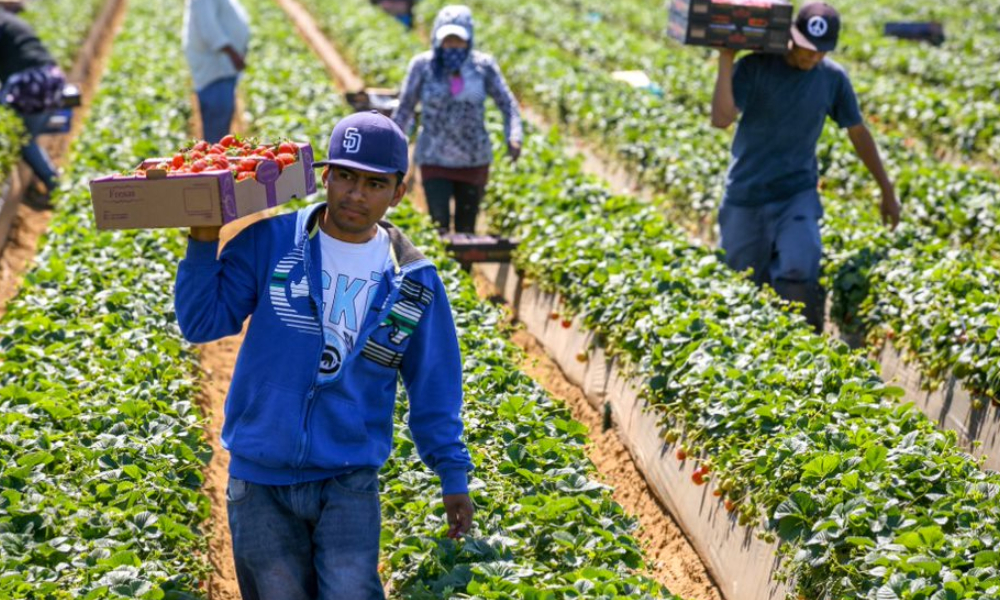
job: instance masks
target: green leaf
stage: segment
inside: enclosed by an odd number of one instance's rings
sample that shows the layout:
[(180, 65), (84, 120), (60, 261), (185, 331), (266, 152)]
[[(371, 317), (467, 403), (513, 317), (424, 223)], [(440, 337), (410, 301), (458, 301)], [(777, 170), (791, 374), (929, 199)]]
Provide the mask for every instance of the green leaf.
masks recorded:
[(815, 458), (808, 463), (803, 468), (803, 481), (814, 481), (824, 479), (833, 473), (839, 468), (841, 461), (839, 456), (831, 454), (826, 454)]
[(991, 551), (982, 551), (976, 554), (974, 558), (974, 563), (977, 568), (1000, 568), (1000, 552), (989, 550)]
[(888, 450), (881, 446), (872, 446), (866, 450), (864, 458), (858, 467), (863, 471), (869, 473), (873, 473), (882, 469), (886, 462), (888, 455)]
[(859, 547), (869, 547), (873, 548), (877, 546), (874, 541), (869, 538), (865, 537), (850, 536), (845, 538), (845, 541), (850, 544)]
[(924, 575), (936, 575), (942, 570), (942, 565), (939, 560), (926, 556), (921, 555), (908, 558), (906, 563), (919, 569)]
[(17, 463), (20, 466), (24, 468), (31, 469), (39, 465), (48, 464), (55, 460), (55, 457), (50, 453), (46, 451), (37, 451), (25, 455), (18, 458)]

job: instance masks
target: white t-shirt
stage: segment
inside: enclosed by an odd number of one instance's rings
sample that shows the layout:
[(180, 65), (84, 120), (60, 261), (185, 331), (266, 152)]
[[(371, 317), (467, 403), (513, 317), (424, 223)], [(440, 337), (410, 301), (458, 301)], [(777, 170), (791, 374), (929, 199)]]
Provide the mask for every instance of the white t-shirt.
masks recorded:
[(364, 244), (349, 243), (335, 239), (321, 230), (323, 304), (322, 319), (325, 341), (325, 346), (317, 381), (321, 383), (336, 377), (346, 356), (352, 351), (383, 274), (391, 260), (389, 252), (390, 243), (388, 234), (382, 227), (378, 227), (376, 236)]

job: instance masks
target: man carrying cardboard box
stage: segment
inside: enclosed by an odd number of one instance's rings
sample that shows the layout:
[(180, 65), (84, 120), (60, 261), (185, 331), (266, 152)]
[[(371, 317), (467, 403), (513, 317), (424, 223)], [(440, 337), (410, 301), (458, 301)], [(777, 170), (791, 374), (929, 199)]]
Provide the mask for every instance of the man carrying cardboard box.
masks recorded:
[(192, 228), (186, 258), (180, 263), (176, 284), (176, 310), (182, 333), (198, 344), (239, 333), (247, 316), (253, 317), (241, 348), (226, 403), (222, 442), (231, 454), (228, 508), (238, 580), (244, 600), (367, 600), (384, 597), (377, 570), (380, 532), (378, 471), (390, 454), (397, 380), (401, 375), (409, 396), (409, 424), (421, 459), (439, 474), (451, 538), (468, 532), (474, 509), (468, 494), (469, 454), (461, 438), (462, 371), (457, 336), (445, 289), (434, 267), (397, 228), (382, 219), (389, 208), (398, 204), (407, 189), (402, 179), (408, 168), (407, 138), (391, 119), (373, 111), (344, 118), (333, 130), (323, 179), (327, 187), (327, 202), (253, 224), (227, 244), (217, 259), (219, 227)]
[(853, 87), (843, 67), (825, 56), (836, 47), (841, 19), (834, 7), (818, 2), (803, 5), (792, 27), (791, 50), (785, 55), (754, 53), (743, 58), (734, 66), (735, 50), (720, 49), (719, 70), (712, 103), (712, 126), (725, 129), (739, 118), (725, 192), (718, 219), (727, 263), (737, 271), (753, 268), (753, 279), (759, 286), (769, 282), (783, 298), (804, 303), (806, 320), (818, 331), (822, 331), (824, 316), (824, 294), (818, 283), (822, 250), (819, 222), (823, 214), (818, 192), (818, 163), (815, 149), (828, 116), (846, 130), (855, 150), (880, 187), (882, 221), (895, 228), (900, 218), (900, 205), (882, 163), (877, 147), (862, 117)]

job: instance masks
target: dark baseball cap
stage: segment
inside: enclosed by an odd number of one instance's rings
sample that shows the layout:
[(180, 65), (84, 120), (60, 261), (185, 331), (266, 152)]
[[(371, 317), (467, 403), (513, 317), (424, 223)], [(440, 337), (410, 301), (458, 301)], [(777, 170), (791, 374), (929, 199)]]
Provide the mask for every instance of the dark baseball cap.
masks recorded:
[(409, 165), (408, 146), (407, 138), (397, 124), (390, 118), (376, 111), (356, 113), (342, 119), (334, 128), (330, 138), (327, 160), (313, 162), (314, 166), (333, 165), (370, 172), (385, 173), (406, 173)]
[(803, 6), (799, 11), (795, 22), (791, 30), (792, 38), (796, 45), (807, 49), (822, 52), (828, 52), (834, 50), (837, 44), (840, 28), (840, 16), (837, 10), (828, 4), (821, 2), (812, 2)]

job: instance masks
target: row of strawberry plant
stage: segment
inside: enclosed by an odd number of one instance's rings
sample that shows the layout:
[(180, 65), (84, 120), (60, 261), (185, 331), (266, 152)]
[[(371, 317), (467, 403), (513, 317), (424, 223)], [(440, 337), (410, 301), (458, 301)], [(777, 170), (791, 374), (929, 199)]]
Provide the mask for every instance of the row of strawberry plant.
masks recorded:
[(517, 263), (527, 277), (556, 293), (646, 382), (646, 395), (672, 426), (665, 439), (682, 443), (686, 454), (705, 457), (718, 488), (745, 524), (764, 516), (770, 533), (787, 542), (783, 549), (800, 591), (810, 596), (838, 598), (986, 598), (997, 591), (1000, 557), (991, 549), (997, 532), (999, 476), (981, 471), (974, 460), (958, 448), (954, 434), (938, 432), (926, 417), (894, 400), (901, 390), (885, 387), (868, 361), (807, 332), (800, 319), (778, 309), (772, 298), (729, 272), (712, 252), (692, 245), (655, 210), (632, 198), (611, 196), (554, 142), (534, 135), (515, 169), (498, 162), (487, 203), (496, 227), (523, 240)]
[[(105, 0), (56, 0), (42, 3), (36, 2), (28, 4), (27, 8), (20, 16), (35, 28), (36, 32), (62, 68), (68, 71), (90, 29), (95, 17), (105, 3)], [(0, 186), (20, 159), (20, 149), (25, 139), (26, 132), (19, 117), (7, 107), (0, 107)]]
[(392, 524), (392, 539), (386, 545), (395, 587), (403, 597), (433, 599), (461, 592), (477, 598), (643, 598), (675, 598), (667, 589), (636, 573), (649, 569), (633, 531), (636, 524), (611, 497), (611, 490), (595, 481), (595, 470), (585, 451), (587, 429), (517, 367), (524, 360), (521, 351), (512, 345), (500, 310), (478, 299), (473, 282), (446, 254), (430, 221), (407, 204), (391, 215), (438, 265), (453, 305), (464, 359), (467, 438), (477, 470), (473, 473), (472, 494), (477, 507), (477, 527), (472, 537), (457, 545), (441, 537), (443, 518), (440, 504), (426, 501), (437, 493), (439, 483), (419, 468), (419, 460), (405, 423), (403, 403), (398, 414), (396, 450), (385, 472), (388, 492), (384, 508), (386, 521)]
[[(673, 598), (664, 588), (634, 573), (644, 565), (639, 545), (630, 533), (635, 524), (611, 498), (608, 488), (593, 481), (594, 471), (584, 452), (585, 429), (516, 366), (522, 357), (503, 338), (503, 319), (498, 310), (480, 301), (469, 278), (446, 256), (430, 222), (405, 204), (389, 217), (406, 230), (436, 264), (447, 286), (460, 336), (465, 368), (466, 436), (476, 467), (471, 492), (478, 507), (477, 528), (472, 536), (459, 544), (442, 538), (443, 513), (437, 478), (420, 464), (405, 422), (405, 398), (401, 392), (394, 454), (383, 473), (384, 555), (395, 593), (406, 598), (436, 598), (468, 593), (481, 598), (614, 597)], [(276, 6), (269, 2), (249, 6), (255, 21), (271, 23), (266, 35), (256, 36), (252, 48), (255, 64), (245, 81), (243, 92), (252, 134), (323, 141), (336, 118), (349, 112), (323, 69)], [(303, 101), (294, 109), (276, 110), (292, 92)]]
[[(994, 79), (990, 77), (991, 61), (990, 57), (1000, 50), (1000, 36), (991, 20), (982, 18), (983, 12), (990, 6), (988, 2), (932, 2), (920, 0), (888, 5), (852, 0), (845, 0), (838, 3), (846, 24), (843, 51), (853, 61), (866, 64), (876, 71), (904, 74), (929, 86), (944, 88), (959, 97), (972, 93), (976, 99), (1000, 100)], [(945, 42), (939, 46), (897, 40), (882, 35), (883, 24), (894, 21), (938, 21), (943, 23), (945, 31)]]
[(6, 107), (0, 107), (0, 187), (1, 189), (8, 175), (20, 160), (22, 145), (26, 139), (27, 133), (19, 116), (13, 111)]
[(180, 341), (172, 309), (173, 268), (183, 249), (176, 232), (150, 231), (96, 232), (91, 212), (87, 180), (181, 145), (189, 118), (187, 72), (174, 66), (183, 63), (180, 39), (182, 5), (132, 3), (116, 39), (86, 125), (72, 147), (59, 206), (34, 267), (0, 323), (0, 449), (0, 529), (2, 533), (0, 596), (7, 598), (188, 598), (207, 569), (199, 523), (208, 515), (208, 499), (199, 493), (206, 448), (194, 402), (194, 359)]
[(43, 2), (28, 2), (25, 9), (19, 16), (32, 25), (38, 35), (61, 68), (67, 72), (71, 69), (81, 46), (90, 33), (91, 25), (107, 3), (107, 0), (47, 0)]
[(884, 386), (870, 362), (808, 332), (799, 318), (779, 310), (773, 300), (727, 270), (715, 254), (691, 244), (655, 210), (632, 198), (611, 195), (599, 182), (583, 175), (578, 161), (568, 160), (556, 137), (531, 136), (517, 168), (498, 166), (486, 201), (495, 227), (522, 240), (516, 262), (527, 278), (556, 293), (645, 384), (643, 392), (666, 424), (665, 441), (680, 444), (679, 453), (702, 460), (701, 481), (708, 478), (744, 523), (761, 523), (765, 539), (781, 538), (787, 569), (801, 594), (819, 598), (973, 598), (985, 600), (1000, 591), (1000, 555), (993, 550), (998, 532), (1000, 475), (984, 471), (958, 447), (954, 433), (937, 431), (930, 421), (911, 406), (896, 403), (900, 390)]
[(1000, 405), (1000, 285), (1000, 263), (996, 254), (971, 248), (953, 249), (940, 242), (922, 244), (907, 248), (890, 248), (885, 251), (885, 258), (871, 266), (865, 278), (871, 288), (860, 305), (858, 319), (867, 326), (868, 343), (877, 348), (887, 339), (904, 352), (904, 360), (922, 365), (928, 387), (938, 388), (951, 376), (958, 378), (966, 389), (973, 393), (973, 408), (984, 408), (987, 400)]

